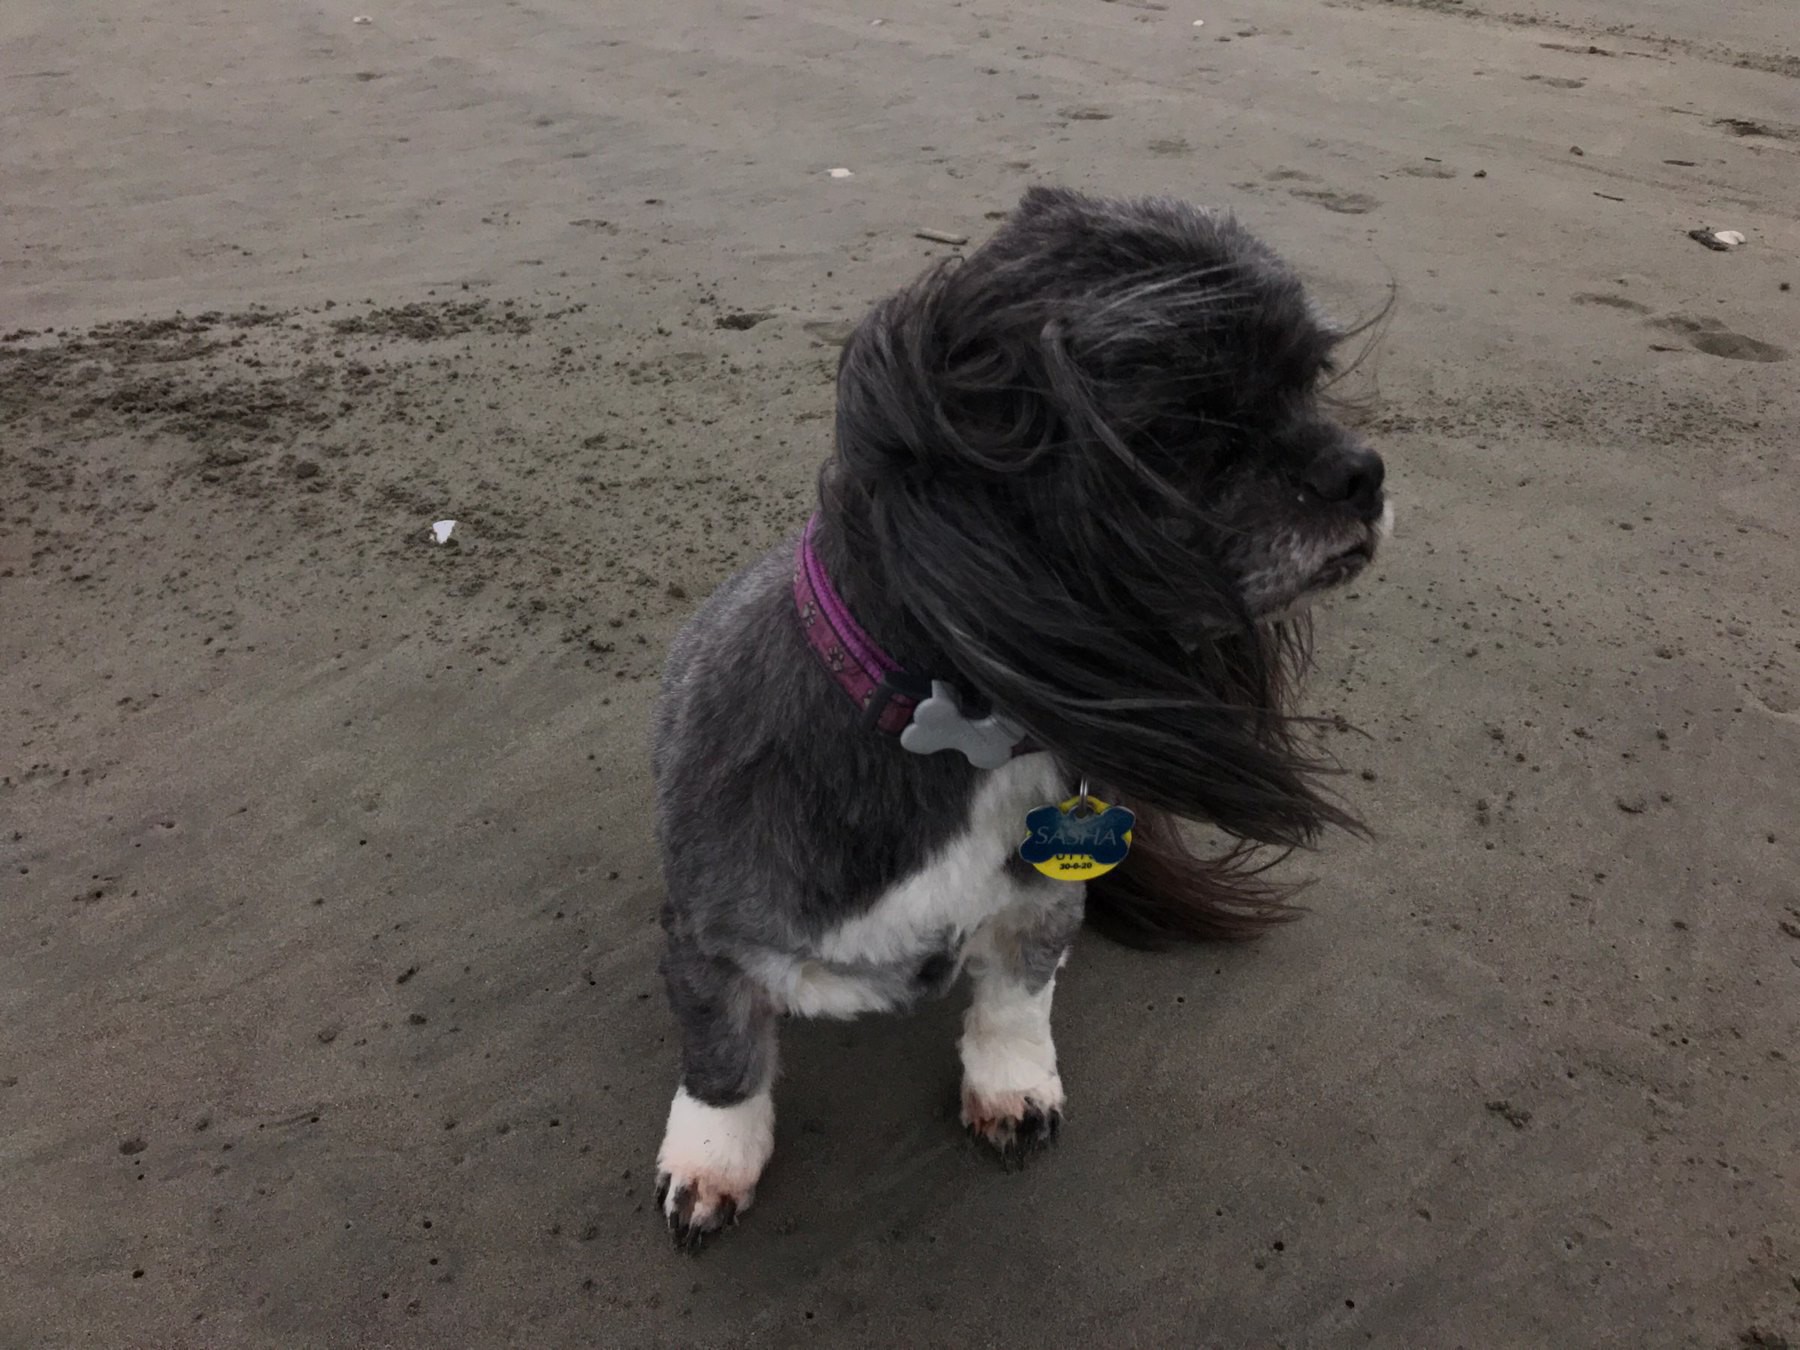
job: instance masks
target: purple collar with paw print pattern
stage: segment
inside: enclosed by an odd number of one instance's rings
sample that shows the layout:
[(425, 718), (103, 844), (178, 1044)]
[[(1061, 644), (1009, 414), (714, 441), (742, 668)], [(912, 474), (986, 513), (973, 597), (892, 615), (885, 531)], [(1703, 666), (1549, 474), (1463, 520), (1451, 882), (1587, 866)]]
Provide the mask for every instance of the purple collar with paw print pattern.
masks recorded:
[(832, 583), (813, 545), (819, 517), (811, 517), (797, 547), (793, 579), (794, 604), (807, 641), (820, 662), (863, 714), (864, 724), (886, 735), (897, 736), (906, 750), (925, 755), (944, 749), (959, 750), (976, 768), (995, 769), (1016, 755), (1033, 751), (1019, 728), (993, 712), (982, 718), (968, 718), (954, 688), (945, 682), (910, 675), (859, 625)]
[(865, 722), (884, 734), (898, 736), (908, 726), (919, 703), (931, 692), (928, 683), (906, 675), (897, 663), (859, 625), (836, 590), (813, 546), (819, 519), (815, 514), (808, 522), (796, 552), (793, 587), (795, 605), (809, 646), (834, 679), (864, 714)]

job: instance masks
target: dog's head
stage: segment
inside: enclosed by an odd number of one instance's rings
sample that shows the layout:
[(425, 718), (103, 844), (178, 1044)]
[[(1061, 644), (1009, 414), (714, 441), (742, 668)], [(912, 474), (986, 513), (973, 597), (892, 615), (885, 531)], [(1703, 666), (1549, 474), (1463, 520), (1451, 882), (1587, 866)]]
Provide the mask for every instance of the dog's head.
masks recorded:
[(987, 244), (877, 306), (846, 346), (839, 374), (838, 452), (826, 476), (827, 497), (879, 562), (880, 580), (977, 686), (1049, 744), (1157, 805), (1210, 818), (1246, 836), (1296, 842), (1333, 815), (1307, 788), (1280, 714), (1284, 681), (1301, 646), (1278, 620), (1359, 573), (1375, 554), (1385, 513), (1382, 460), (1331, 417), (1322, 396), (1339, 342), (1288, 267), (1233, 219), (1168, 199), (1119, 201), (1035, 188)]

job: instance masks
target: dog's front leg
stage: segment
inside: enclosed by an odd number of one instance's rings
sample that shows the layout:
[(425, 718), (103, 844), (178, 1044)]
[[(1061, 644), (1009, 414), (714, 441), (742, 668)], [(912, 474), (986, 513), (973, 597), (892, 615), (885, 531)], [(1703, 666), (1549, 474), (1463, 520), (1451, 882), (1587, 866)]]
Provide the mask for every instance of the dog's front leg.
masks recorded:
[(777, 1052), (777, 1016), (765, 993), (729, 961), (704, 955), (679, 942), (672, 942), (662, 967), (682, 1037), (682, 1074), (657, 1160), (658, 1198), (677, 1245), (690, 1251), (750, 1206), (758, 1180), (773, 1151), (774, 1113), (771, 1092)]
[(962, 1120), (971, 1133), (996, 1149), (1008, 1165), (1018, 1164), (1032, 1152), (1054, 1140), (1061, 1123), (1065, 1099), (1050, 1024), (1056, 972), (1066, 960), (1082, 916), (1081, 888), (1064, 883), (1045, 883), (1055, 890), (1033, 885), (1026, 890), (1048, 904), (1035, 904), (999, 915), (975, 934), (965, 953), (974, 989), (959, 1048), (963, 1067)]

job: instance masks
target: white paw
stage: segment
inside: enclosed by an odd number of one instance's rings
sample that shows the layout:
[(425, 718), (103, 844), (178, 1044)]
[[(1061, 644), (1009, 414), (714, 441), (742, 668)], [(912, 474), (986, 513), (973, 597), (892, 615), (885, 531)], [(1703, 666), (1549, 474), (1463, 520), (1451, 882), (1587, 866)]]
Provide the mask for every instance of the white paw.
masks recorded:
[(1038, 995), (980, 1001), (969, 1010), (960, 1046), (963, 1065), (962, 1120), (967, 1129), (999, 1152), (1003, 1161), (1013, 1164), (1056, 1139), (1066, 1099), (1049, 1027), (1050, 991), (1047, 987)]
[(696, 1252), (708, 1236), (731, 1222), (751, 1205), (758, 1180), (773, 1151), (774, 1105), (768, 1091), (727, 1107), (710, 1106), (691, 1096), (684, 1087), (676, 1092), (658, 1159), (658, 1200), (678, 1248)]

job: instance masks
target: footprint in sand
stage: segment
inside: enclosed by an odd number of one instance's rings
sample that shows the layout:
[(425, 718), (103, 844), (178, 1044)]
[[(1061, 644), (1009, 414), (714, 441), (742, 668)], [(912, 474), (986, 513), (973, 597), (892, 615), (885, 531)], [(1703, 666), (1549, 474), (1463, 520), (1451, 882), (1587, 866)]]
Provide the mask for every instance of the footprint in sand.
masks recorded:
[(1742, 138), (1763, 138), (1781, 140), (1800, 140), (1800, 127), (1769, 122), (1764, 120), (1734, 117), (1726, 117), (1713, 120), (1712, 125), (1734, 136)]
[(1649, 321), (1656, 326), (1681, 334), (1693, 348), (1707, 354), (1726, 359), (1759, 362), (1775, 362), (1789, 359), (1790, 353), (1782, 347), (1734, 332), (1715, 319), (1676, 314)]
[[(1789, 359), (1790, 353), (1782, 347), (1734, 332), (1717, 319), (1680, 314), (1645, 319), (1650, 325), (1681, 335), (1694, 350), (1725, 359), (1759, 362), (1775, 362)], [(1570, 297), (1573, 304), (1611, 308), (1641, 315), (1650, 315), (1650, 307), (1633, 299), (1609, 293), (1580, 293)]]
[(1613, 308), (1639, 314), (1649, 314), (1650, 307), (1639, 302), (1625, 297), (1607, 293), (1581, 293), (1572, 297), (1572, 303)]
[(1332, 212), (1350, 215), (1365, 214), (1375, 209), (1380, 203), (1377, 198), (1364, 193), (1342, 193), (1326, 190), (1293, 188), (1289, 190), (1291, 195), (1301, 199), (1311, 201)]

